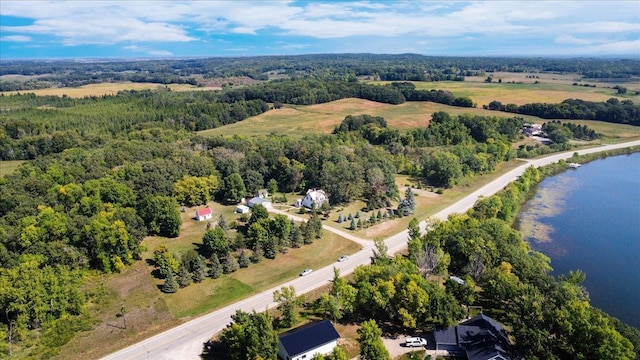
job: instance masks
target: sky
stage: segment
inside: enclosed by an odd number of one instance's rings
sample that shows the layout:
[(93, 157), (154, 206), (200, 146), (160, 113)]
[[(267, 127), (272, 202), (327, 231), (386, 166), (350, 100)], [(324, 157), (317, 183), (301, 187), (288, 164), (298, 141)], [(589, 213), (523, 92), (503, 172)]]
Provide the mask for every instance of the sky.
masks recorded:
[(76, 0), (64, 1), (0, 0), (0, 59), (65, 58), (147, 58), (277, 55), (332, 53), (373, 53), (386, 54), (409, 53), (452, 56), (615, 56), (640, 58), (640, 1), (476, 1), (472, 2), (388, 0), (384, 1), (267, 1), (123, 1)]

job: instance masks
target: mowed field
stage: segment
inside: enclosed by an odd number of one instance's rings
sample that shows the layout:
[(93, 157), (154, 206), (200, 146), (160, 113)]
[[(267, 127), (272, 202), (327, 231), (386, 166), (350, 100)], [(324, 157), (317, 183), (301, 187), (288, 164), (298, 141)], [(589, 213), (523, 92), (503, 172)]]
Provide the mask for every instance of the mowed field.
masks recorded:
[[(499, 101), (505, 104), (512, 103), (518, 105), (530, 103), (558, 103), (566, 99), (580, 99), (590, 101), (605, 101), (613, 97), (623, 100), (629, 99), (636, 103), (640, 102), (640, 95), (635, 95), (635, 89), (640, 88), (640, 83), (626, 83), (622, 85), (629, 89), (625, 95), (618, 95), (613, 83), (579, 82), (579, 84), (587, 83), (596, 85), (596, 87), (576, 86), (572, 85), (575, 81), (570, 78), (552, 74), (535, 74), (541, 78), (526, 78), (526, 74), (502, 73), (493, 73), (493, 83), (484, 83), (485, 77), (467, 77), (464, 82), (450, 81), (426, 82), (414, 82), (417, 89), (426, 90), (447, 90), (460, 97), (470, 97), (479, 109), (495, 100)], [(383, 84), (391, 82), (372, 82), (378, 84)], [(502, 83), (498, 83), (498, 79), (502, 79)]]
[(199, 87), (187, 84), (170, 84), (166, 85), (154, 83), (143, 83), (124, 82), (120, 83), (107, 83), (91, 84), (73, 88), (69, 87), (59, 88), (53, 88), (32, 90), (12, 91), (0, 92), (0, 94), (9, 95), (19, 93), (33, 93), (39, 96), (48, 96), (46, 95), (61, 96), (66, 95), (72, 98), (81, 98), (87, 96), (94, 96), (111, 95), (115, 94), (119, 91), (126, 90), (137, 90), (169, 88), (173, 91), (195, 91), (218, 90), (222, 88), (218, 87)]
[[(385, 104), (361, 99), (349, 98), (322, 104), (304, 106), (300, 105), (286, 105), (282, 108), (270, 110), (260, 115), (246, 119), (240, 122), (213, 129), (201, 131), (202, 135), (234, 135), (238, 134), (250, 136), (274, 133), (298, 137), (310, 134), (331, 133), (335, 127), (341, 123), (347, 115), (358, 115), (365, 114), (384, 117), (389, 126), (404, 130), (422, 127), (426, 127), (434, 112), (443, 111), (453, 115), (457, 115), (470, 113), (485, 116), (498, 116), (511, 117), (515, 114), (472, 108), (463, 108), (428, 102), (408, 102), (398, 105)], [(530, 121), (541, 121), (536, 117), (523, 116)]]

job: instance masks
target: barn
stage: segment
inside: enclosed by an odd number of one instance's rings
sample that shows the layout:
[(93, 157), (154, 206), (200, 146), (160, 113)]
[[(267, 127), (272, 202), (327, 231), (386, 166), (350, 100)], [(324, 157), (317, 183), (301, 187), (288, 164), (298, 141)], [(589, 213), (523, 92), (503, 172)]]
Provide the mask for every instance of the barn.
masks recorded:
[(211, 219), (212, 217), (212, 211), (211, 209), (207, 207), (208, 208), (198, 209), (195, 214), (198, 221), (202, 221)]

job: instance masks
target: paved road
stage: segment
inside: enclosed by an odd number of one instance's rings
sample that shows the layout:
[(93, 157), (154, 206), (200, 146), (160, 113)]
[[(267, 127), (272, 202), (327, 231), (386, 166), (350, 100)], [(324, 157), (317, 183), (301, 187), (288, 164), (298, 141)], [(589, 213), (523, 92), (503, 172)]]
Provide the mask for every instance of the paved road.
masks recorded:
[[(356, 266), (370, 263), (373, 245), (371, 242), (366, 242), (358, 238), (353, 239), (363, 246), (362, 250), (351, 256), (347, 261), (322, 268), (304, 277), (300, 277), (256, 295), (190, 321), (107, 356), (104, 359), (198, 359), (204, 344), (212, 335), (225, 328), (231, 321), (230, 316), (238, 309), (249, 312), (255, 309), (261, 311), (276, 305), (272, 300), (272, 293), (283, 286), (294, 286), (298, 294), (303, 294), (326, 284), (333, 278), (333, 266), (339, 269), (343, 275), (353, 272)], [(501, 176), (447, 208), (434, 215), (437, 219), (445, 219), (451, 214), (465, 212), (473, 206), (479, 196), (489, 196), (494, 194), (521, 175), (529, 165), (538, 167), (569, 158), (573, 155), (574, 151), (570, 151), (535, 160), (531, 160)], [(385, 239), (390, 255), (405, 249), (408, 236), (406, 230)], [(594, 153), (633, 146), (640, 146), (640, 140), (619, 144), (602, 146), (595, 148), (576, 151), (580, 154)], [(351, 240), (354, 236), (329, 227), (324, 227), (329, 231), (338, 232)], [(420, 224), (423, 231), (427, 224), (423, 220)]]

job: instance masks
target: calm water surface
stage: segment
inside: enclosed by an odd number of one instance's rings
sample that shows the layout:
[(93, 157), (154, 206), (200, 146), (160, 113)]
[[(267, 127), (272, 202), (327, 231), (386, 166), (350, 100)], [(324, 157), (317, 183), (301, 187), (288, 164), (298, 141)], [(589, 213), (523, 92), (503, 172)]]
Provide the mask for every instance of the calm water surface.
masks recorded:
[(526, 204), (519, 218), (519, 224), (525, 236), (534, 249), (541, 251), (551, 258), (554, 275), (567, 274), (571, 270), (579, 269), (587, 273), (585, 284), (590, 294), (592, 305), (600, 308), (629, 324), (640, 328), (640, 152), (629, 155), (621, 155), (591, 162), (580, 167), (546, 179), (539, 184), (536, 196)]

